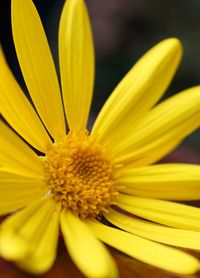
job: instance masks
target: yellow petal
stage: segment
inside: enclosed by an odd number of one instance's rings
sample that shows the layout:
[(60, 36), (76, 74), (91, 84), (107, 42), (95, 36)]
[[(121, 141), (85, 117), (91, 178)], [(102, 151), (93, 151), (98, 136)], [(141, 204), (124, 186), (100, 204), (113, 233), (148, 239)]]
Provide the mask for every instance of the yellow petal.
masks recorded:
[(35, 106), (40, 116), (46, 127), (52, 136), (56, 140), (65, 135), (65, 127), (63, 110), (59, 86), (53, 61), (45, 34), (38, 14), (31, 0), (12, 0), (11, 14), (12, 20), (12, 27), (14, 42), (20, 66), (28, 89)]
[(43, 167), (42, 163), (40, 159), (32, 149), (27, 145), (8, 127), (1, 121), (0, 122), (0, 160), (1, 166), (3, 166), (11, 170), (15, 173), (20, 174), (26, 176), (33, 176), (31, 177), (39, 176), (39, 177), (43, 176)]
[(20, 208), (26, 206), (35, 200), (41, 199), (47, 191), (48, 190), (45, 185), (44, 180), (40, 178), (30, 178), (21, 176), (1, 170), (1, 167), (0, 169), (0, 214), (4, 214)]
[(120, 230), (106, 226), (102, 224), (96, 222), (88, 221), (88, 224), (95, 236), (107, 244), (119, 250), (132, 257), (144, 262), (163, 269), (177, 273), (182, 274), (190, 274), (194, 273), (199, 270), (200, 266), (199, 261), (195, 258), (188, 254), (170, 247), (165, 246), (136, 236)]
[(110, 209), (109, 213), (105, 215), (106, 219), (113, 224), (121, 229), (134, 234), (141, 237), (155, 241), (170, 245), (198, 250), (200, 250), (200, 233), (198, 232), (167, 227), (147, 221), (128, 216), (115, 210)]
[(122, 192), (137, 196), (153, 198), (175, 200), (200, 200), (200, 168), (198, 165), (176, 164), (160, 164), (146, 167), (132, 168), (123, 170), (120, 177), (118, 178), (117, 183), (124, 186), (121, 190)]
[(53, 207), (53, 209), (48, 217), (44, 219), (44, 222), (42, 226), (38, 227), (39, 231), (38, 236), (36, 230), (35, 237), (31, 243), (31, 248), (22, 260), (17, 261), (17, 265), (23, 269), (32, 273), (36, 274), (40, 274), (44, 273), (49, 270), (52, 266), (56, 258), (56, 252), (58, 240), (59, 230), (59, 218), (61, 207), (56, 207), (58, 208)]
[(28, 142), (37, 149), (42, 152), (46, 152), (51, 142), (51, 141), (45, 129), (33, 108), (28, 100), (25, 96), (15, 79), (13, 75), (8, 66), (2, 51), (1, 46), (0, 49), (0, 103), (0, 112), (9, 124)]
[(87, 122), (92, 96), (94, 77), (94, 53), (91, 29), (87, 10), (83, 0), (67, 0), (64, 6), (61, 18), (59, 32), (59, 54), (61, 79), (65, 110), (69, 127), (71, 129), (78, 133), (86, 128)]
[(117, 272), (116, 266), (113, 260), (106, 249), (93, 235), (86, 225), (80, 219), (64, 209), (61, 215), (61, 227), (64, 238), (68, 251), (74, 262), (87, 277), (103, 277), (101, 278), (114, 277), (112, 278), (118, 277)]
[(100, 141), (109, 144), (112, 149), (114, 141), (116, 143), (125, 137), (129, 136), (129, 133), (133, 131), (150, 109), (158, 100), (163, 94), (170, 82), (178, 66), (182, 53), (182, 49), (179, 41), (174, 38), (170, 38), (161, 42), (154, 47), (143, 56), (128, 73), (116, 88), (102, 109), (93, 127), (92, 133), (98, 135)]
[[(175, 145), (193, 131), (200, 125), (200, 86), (197, 86), (182, 92), (158, 105), (151, 111), (146, 119), (134, 133), (128, 134), (129, 138), (120, 141), (119, 144), (114, 146), (117, 158), (117, 162), (130, 163), (134, 164), (134, 162), (148, 156), (153, 156), (156, 161), (157, 155), (157, 149), (163, 148), (174, 142)], [(158, 151), (159, 157), (160, 159), (160, 154)]]
[(186, 229), (196, 231), (200, 231), (200, 209), (198, 208), (182, 204), (167, 201), (151, 199), (147, 199), (143, 198), (130, 196), (131, 195), (120, 194), (117, 201), (117, 205), (121, 208), (133, 214), (149, 220), (169, 226), (177, 228)]
[(126, 168), (141, 167), (149, 165), (154, 163), (158, 161), (166, 155), (173, 151), (173, 150), (181, 144), (182, 140), (175, 140), (174, 138), (174, 141), (166, 143), (165, 142), (157, 147), (155, 151), (148, 154), (146, 154), (139, 159), (136, 158), (135, 161), (133, 158), (126, 166)]
[(59, 221), (59, 214), (60, 210), (52, 200), (43, 200), (34, 204), (23, 210), (11, 216), (3, 222), (1, 230), (0, 247), (1, 254), (4, 258), (15, 261), (22, 268), (32, 273), (39, 274), (48, 270), (52, 265), (55, 259), (58, 235)]
[(41, 201), (37, 201), (37, 202), (20, 211), (15, 213), (9, 217), (1, 224), (0, 235), (0, 255), (6, 259), (15, 260), (23, 257), (27, 252), (28, 248), (28, 244), (26, 240), (25, 241), (25, 236), (29, 236), (29, 232), (27, 235), (24, 235), (24, 239), (20, 234), (20, 230), (26, 222), (41, 206)]

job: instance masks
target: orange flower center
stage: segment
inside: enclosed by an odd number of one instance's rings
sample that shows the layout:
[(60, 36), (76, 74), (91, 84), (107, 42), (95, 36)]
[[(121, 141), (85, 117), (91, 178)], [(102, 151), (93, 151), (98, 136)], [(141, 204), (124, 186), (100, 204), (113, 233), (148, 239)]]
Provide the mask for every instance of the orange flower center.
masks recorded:
[(117, 187), (114, 181), (115, 180), (114, 175), (116, 167), (117, 167), (104, 148), (98, 143), (96, 139), (89, 136), (87, 132), (83, 132), (78, 136), (71, 132), (69, 132), (63, 141), (54, 144), (51, 150), (47, 151), (44, 161), (45, 174), (47, 181), (49, 192), (57, 202), (62, 203), (62, 206), (68, 209), (81, 218), (92, 217), (96, 217), (108, 211), (109, 206), (113, 203), (118, 193)]

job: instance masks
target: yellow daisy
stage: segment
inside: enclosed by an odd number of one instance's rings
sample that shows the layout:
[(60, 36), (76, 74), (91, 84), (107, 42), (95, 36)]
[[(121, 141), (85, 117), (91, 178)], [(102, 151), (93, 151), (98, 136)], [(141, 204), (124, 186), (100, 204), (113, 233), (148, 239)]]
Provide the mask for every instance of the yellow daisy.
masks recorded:
[[(12, 213), (1, 225), (0, 238), (0, 255), (6, 259), (13, 261), (22, 268), (30, 272), (38, 274), (47, 271), (52, 265), (55, 259), (60, 226), (68, 251), (74, 262), (87, 277), (118, 277), (118, 272), (114, 261), (101, 241), (143, 262), (177, 273), (190, 274), (199, 270), (200, 263), (196, 258), (169, 245), (200, 250), (200, 209), (170, 201), (200, 199), (200, 166), (171, 164), (151, 165), (175, 147), (200, 124), (200, 86), (189, 89), (155, 106), (170, 82), (181, 58), (182, 50), (180, 42), (174, 38), (164, 40), (145, 54), (128, 73), (116, 88), (101, 110), (90, 133), (86, 128), (92, 95), (94, 76), (94, 55), (90, 24), (86, 8), (83, 0), (67, 0), (64, 6), (59, 27), (59, 54), (62, 95), (61, 95), (54, 65), (39, 16), (31, 0), (12, 0), (12, 25), (14, 41), (19, 62), (34, 108), (22, 92), (7, 65), (2, 50), (0, 56), (0, 111), (5, 120), (14, 130), (10, 129), (4, 122), (0, 121), (0, 215)], [(65, 113), (69, 129), (66, 133)]]

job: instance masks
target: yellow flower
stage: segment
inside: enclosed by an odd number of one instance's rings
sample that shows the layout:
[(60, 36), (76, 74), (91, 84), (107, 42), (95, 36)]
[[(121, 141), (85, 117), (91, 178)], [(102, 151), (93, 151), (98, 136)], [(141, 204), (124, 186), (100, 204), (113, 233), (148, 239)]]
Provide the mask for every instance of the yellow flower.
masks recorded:
[[(11, 130), (4, 122), (0, 121), (0, 214), (12, 213), (1, 225), (0, 242), (0, 255), (6, 259), (13, 261), (22, 268), (30, 272), (39, 274), (48, 270), (54, 263), (60, 225), (68, 251), (74, 262), (87, 277), (118, 277), (118, 272), (114, 261), (101, 241), (143, 262), (177, 273), (190, 274), (199, 270), (200, 263), (195, 257), (168, 245), (200, 250), (200, 209), (170, 201), (200, 199), (200, 166), (181, 164), (171, 164), (151, 165), (175, 147), (200, 124), (200, 86), (189, 89), (155, 106), (170, 82), (179, 63), (182, 52), (180, 42), (174, 38), (164, 40), (144, 55), (119, 84), (101, 110), (90, 133), (86, 129), (92, 95), (94, 76), (94, 53), (90, 25), (86, 8), (83, 0), (68, 0), (64, 6), (59, 29), (59, 57), (62, 92), (61, 96), (55, 69), (43, 28), (36, 10), (31, 0), (12, 0), (12, 22), (13, 36), (20, 66), (36, 112), (19, 87), (8, 67), (1, 50), (0, 61), (0, 111), (4, 118), (15, 131)], [(65, 113), (70, 131), (66, 132)]]

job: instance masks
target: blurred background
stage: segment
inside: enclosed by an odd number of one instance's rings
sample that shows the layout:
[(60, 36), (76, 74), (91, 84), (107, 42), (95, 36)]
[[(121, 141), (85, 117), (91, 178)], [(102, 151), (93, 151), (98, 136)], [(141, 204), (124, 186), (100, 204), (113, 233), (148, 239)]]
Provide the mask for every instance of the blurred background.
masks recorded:
[[(169, 89), (165, 96), (166, 97), (194, 85), (200, 84), (200, 60), (199, 56), (200, 46), (200, 1), (196, 0), (171, 0), (167, 1), (149, 0), (86, 0), (92, 24), (96, 54), (96, 69), (95, 92), (93, 102), (92, 111), (93, 119), (102, 106), (105, 100), (109, 95), (120, 80), (141, 55), (155, 44), (165, 38), (172, 37), (177, 37), (182, 41), (184, 49), (184, 54), (182, 62), (176, 75)], [(47, 34), (57, 67), (58, 69), (57, 37), (59, 18), (65, 0), (33, 0), (38, 10)], [(10, 0), (0, 0), (0, 39), (10, 65), (21, 85), (24, 86), (22, 76), (18, 64), (13, 44), (12, 38), (10, 16)], [(196, 150), (200, 150), (200, 132), (195, 132), (186, 142), (187, 146)]]
[[(182, 90), (200, 83), (200, 1), (196, 0), (170, 0), (166, 1), (150, 0), (86, 0), (89, 11), (93, 31), (96, 54), (96, 69), (95, 92), (92, 108), (92, 119), (96, 115), (109, 95), (120, 80), (143, 53), (163, 39), (170, 37), (177, 37), (183, 42), (184, 52), (183, 60), (175, 77), (165, 96), (167, 97)], [(47, 35), (57, 68), (58, 68), (57, 38), (59, 19), (64, 0), (33, 0), (41, 17)], [(0, 0), (0, 42), (3, 48), (9, 64), (22, 87), (25, 87), (15, 53), (12, 37), (10, 17), (10, 0)], [(150, 277), (154, 278), (159, 277), (181, 277), (171, 274), (162, 272), (158, 270), (114, 252), (114, 255), (118, 263), (120, 269), (121, 277)], [(193, 134), (175, 151), (167, 157), (164, 161), (200, 163), (200, 131)], [(64, 250), (62, 242), (56, 263), (52, 270), (41, 277), (83, 277), (77, 270)], [(28, 277), (34, 277), (20, 271), (9, 263), (0, 259), (0, 277), (6, 278), (17, 277), (23, 278)], [(200, 277), (198, 274), (190, 277)]]

